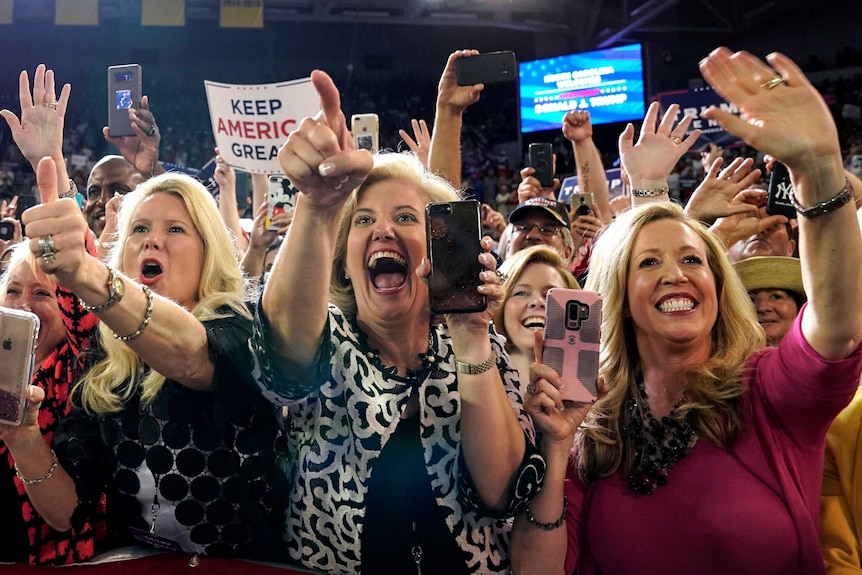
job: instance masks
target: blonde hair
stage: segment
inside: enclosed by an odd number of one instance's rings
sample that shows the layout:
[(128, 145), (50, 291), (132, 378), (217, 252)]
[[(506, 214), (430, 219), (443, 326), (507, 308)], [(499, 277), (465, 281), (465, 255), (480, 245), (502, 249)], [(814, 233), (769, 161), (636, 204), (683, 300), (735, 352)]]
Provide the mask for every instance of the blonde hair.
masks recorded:
[(569, 269), (569, 264), (563, 258), (559, 251), (547, 245), (536, 245), (521, 250), (509, 257), (500, 265), (499, 270), (508, 276), (504, 284), (504, 296), (498, 307), (493, 319), (496, 331), (507, 338), (506, 349), (510, 352), (513, 345), (505, 328), (505, 307), (511, 296), (513, 287), (517, 284), (527, 266), (531, 264), (542, 264), (550, 267), (559, 273), (563, 281), (563, 287), (571, 289), (579, 289), (579, 285)]
[(722, 245), (701, 223), (687, 217), (680, 206), (667, 202), (649, 204), (626, 211), (604, 230), (594, 246), (586, 289), (600, 292), (604, 299), (600, 361), (600, 377), (608, 385), (608, 393), (593, 406), (576, 436), (575, 449), (580, 477), (585, 483), (610, 475), (621, 469), (627, 473), (633, 466), (633, 444), (624, 429), (631, 429), (630, 398), (638, 395), (636, 380), (640, 377), (640, 360), (631, 317), (625, 317), (628, 306), (626, 289), (633, 246), (641, 230), (649, 223), (665, 219), (679, 221), (697, 234), (706, 245), (708, 264), (715, 278), (719, 314), (711, 330), (712, 348), (709, 359), (689, 373), (684, 402), (676, 411), (679, 416), (687, 419), (699, 437), (721, 448), (728, 448), (740, 434), (743, 420), (741, 398), (744, 391), (741, 381), (745, 362), (752, 353), (765, 345), (764, 334), (757, 321), (747, 293), (729, 261)]
[(427, 203), (459, 200), (461, 196), (446, 180), (426, 170), (414, 153), (383, 153), (374, 156), (374, 166), (365, 181), (351, 193), (342, 210), (336, 241), (330, 286), (330, 299), (348, 318), (354, 318), (356, 314), (356, 300), (350, 280), (346, 278), (346, 255), (347, 241), (358, 202), (363, 193), (377, 183), (392, 180), (396, 180), (408, 187), (416, 187)]
[(44, 275), (48, 278), (52, 285), (55, 285), (54, 278), (52, 275), (44, 273), (38, 265), (36, 257), (30, 249), (29, 242), (25, 241), (7, 246), (2, 253), (11, 253), (6, 270), (0, 276), (0, 305), (5, 305), (8, 286), (12, 270), (18, 266), (24, 264), (28, 265), (34, 274), (40, 274)]
[[(248, 284), (238, 264), (236, 248), (220, 215), (214, 198), (197, 179), (183, 174), (166, 173), (145, 182), (124, 196), (118, 214), (118, 239), (108, 257), (110, 266), (122, 272), (126, 243), (132, 231), (133, 218), (143, 201), (158, 193), (170, 194), (182, 200), (203, 242), (203, 265), (197, 293), (197, 303), (191, 313), (201, 321), (225, 317), (215, 311), (227, 305), (238, 314), (250, 319), (250, 314), (244, 302), (250, 296)], [(119, 412), (125, 403), (141, 389), (143, 402), (152, 400), (165, 382), (165, 377), (150, 369), (138, 384), (138, 380), (146, 370), (143, 361), (127, 346), (113, 337), (111, 329), (100, 322), (99, 337), (105, 357), (88, 370), (76, 386), (82, 406), (90, 413)]]

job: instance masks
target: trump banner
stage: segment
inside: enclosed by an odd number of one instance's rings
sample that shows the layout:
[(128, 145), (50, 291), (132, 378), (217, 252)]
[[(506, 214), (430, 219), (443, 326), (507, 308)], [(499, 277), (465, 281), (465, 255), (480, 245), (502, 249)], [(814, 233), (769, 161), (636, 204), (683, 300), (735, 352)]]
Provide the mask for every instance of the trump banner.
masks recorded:
[[(711, 142), (723, 148), (728, 148), (744, 145), (744, 141), (728, 132), (715, 121), (702, 118), (702, 112), (711, 107), (716, 107), (739, 116), (740, 112), (736, 106), (725, 101), (709, 87), (704, 87), (687, 90), (661, 93), (657, 95), (662, 115), (669, 106), (675, 103), (680, 106), (680, 114), (690, 116), (694, 118), (686, 135), (695, 129), (700, 129), (702, 132), (700, 137), (691, 148), (692, 153), (706, 150)], [(676, 122), (683, 118), (678, 116)]]
[(282, 173), (277, 158), (278, 151), (291, 132), (297, 128), (304, 117), (313, 117), (319, 110), (318, 96), (309, 78), (292, 81), (257, 85), (236, 85), (205, 81), (206, 90), (213, 132), (219, 152), (229, 166), (245, 172), (271, 174)]

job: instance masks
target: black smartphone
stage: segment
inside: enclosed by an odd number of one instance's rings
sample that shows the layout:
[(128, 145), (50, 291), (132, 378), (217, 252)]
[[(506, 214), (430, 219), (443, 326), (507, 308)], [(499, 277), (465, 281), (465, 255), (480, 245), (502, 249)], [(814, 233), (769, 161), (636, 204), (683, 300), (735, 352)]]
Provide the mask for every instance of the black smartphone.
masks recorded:
[(485, 269), (477, 259), (482, 251), (480, 242), (481, 238), (480, 205), (477, 200), (461, 200), (448, 202), (433, 202), (426, 206), (426, 227), (428, 254), (432, 267), (429, 279), (430, 307), (432, 312), (441, 314), (478, 312), (487, 308), (487, 298), (476, 289), (483, 283), (478, 275)]
[(39, 317), (35, 313), (8, 308), (0, 307), (0, 363), (3, 367), (0, 371), (0, 423), (19, 426), (24, 420), (27, 394), (34, 370), (35, 351), (40, 325)]
[(14, 226), (11, 222), (5, 221), (0, 221), (0, 240), (8, 241), (14, 238)]
[(490, 84), (515, 80), (517, 76), (517, 66), (514, 51), (498, 51), (463, 57), (456, 60), (455, 65), (456, 80), (459, 86), (465, 86), (477, 84)]
[(790, 200), (790, 194), (794, 192), (790, 177), (789, 171), (785, 165), (776, 161), (773, 165), (768, 187), (768, 193), (766, 211), (768, 215), (782, 215), (795, 220), (797, 213)]
[(540, 185), (544, 188), (552, 187), (554, 172), (553, 165), (552, 148), (550, 143), (531, 143), (528, 148), (528, 165), (536, 170), (532, 176), (539, 180)]
[(141, 66), (136, 64), (109, 66), (108, 71), (108, 125), (110, 137), (135, 136), (128, 114), (128, 108), (139, 107), (142, 95), (141, 72)]

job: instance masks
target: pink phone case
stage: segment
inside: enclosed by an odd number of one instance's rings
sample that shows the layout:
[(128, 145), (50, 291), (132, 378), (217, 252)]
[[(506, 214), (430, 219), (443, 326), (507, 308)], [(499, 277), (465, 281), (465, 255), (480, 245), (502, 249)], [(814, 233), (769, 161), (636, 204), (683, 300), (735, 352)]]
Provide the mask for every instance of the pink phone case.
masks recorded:
[(548, 291), (546, 298), (546, 321), (544, 334), (543, 363), (555, 369), (561, 376), (564, 386), (560, 391), (563, 399), (583, 403), (591, 403), (596, 400), (602, 312), (602, 299), (598, 292), (560, 288), (553, 288)]

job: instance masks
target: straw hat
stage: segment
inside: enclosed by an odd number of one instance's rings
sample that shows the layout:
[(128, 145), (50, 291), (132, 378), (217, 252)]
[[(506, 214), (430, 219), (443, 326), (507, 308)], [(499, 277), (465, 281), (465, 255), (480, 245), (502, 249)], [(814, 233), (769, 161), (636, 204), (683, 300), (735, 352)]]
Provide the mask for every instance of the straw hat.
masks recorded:
[(746, 289), (750, 292), (761, 289), (781, 289), (794, 292), (800, 296), (806, 297), (802, 281), (800, 260), (794, 257), (776, 256), (753, 256), (740, 261), (733, 264)]

